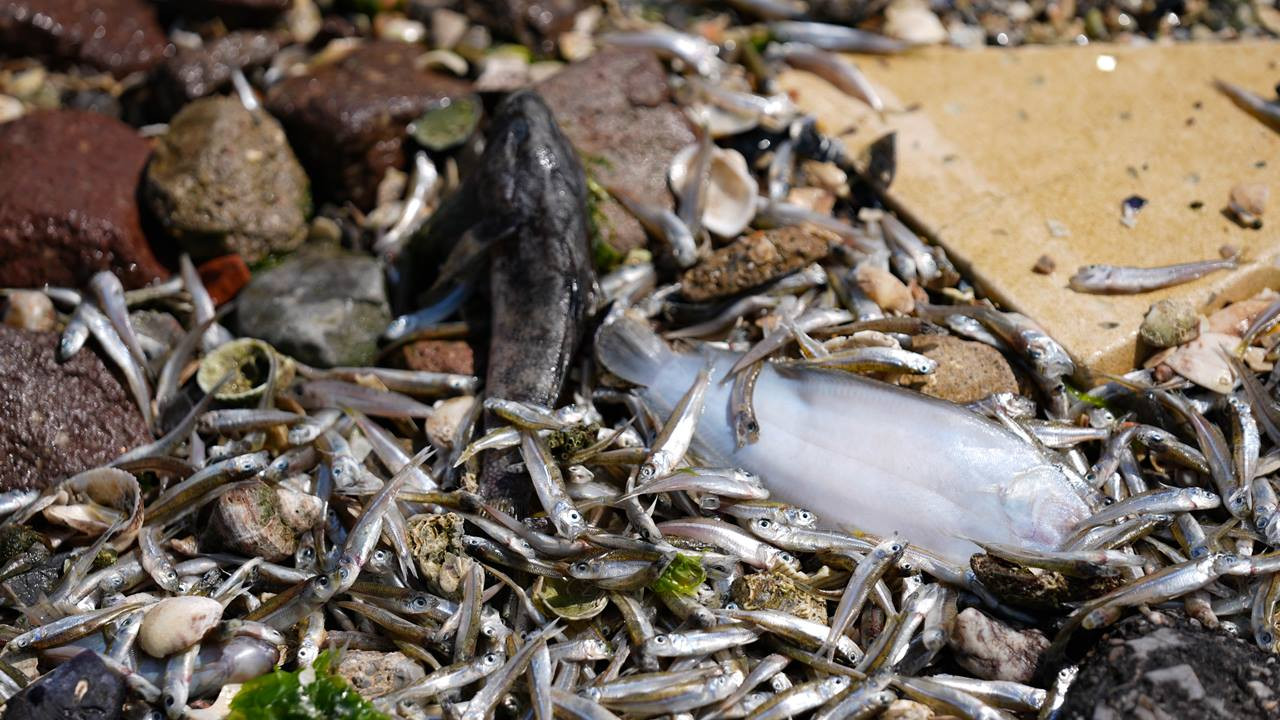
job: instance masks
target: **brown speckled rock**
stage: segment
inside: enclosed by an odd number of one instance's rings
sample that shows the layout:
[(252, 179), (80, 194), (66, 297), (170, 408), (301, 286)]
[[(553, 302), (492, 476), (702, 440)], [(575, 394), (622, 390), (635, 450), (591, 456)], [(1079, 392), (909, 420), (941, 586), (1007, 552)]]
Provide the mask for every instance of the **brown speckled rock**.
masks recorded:
[(695, 302), (731, 296), (796, 271), (827, 255), (835, 236), (823, 230), (795, 227), (786, 227), (772, 230), (754, 232), (716, 251), (709, 257), (685, 272), (681, 279), (682, 293), (686, 299)]
[(57, 333), (32, 332), (0, 325), (0, 492), (17, 488), (40, 487), (104, 463), (130, 449), (152, 439), (127, 390), (92, 349), (92, 343), (64, 364), (56, 360)]
[(127, 288), (135, 288), (169, 275), (160, 265), (142, 233), (136, 190), (150, 151), (148, 143), (123, 122), (85, 110), (37, 111), (0, 126), (0, 287), (37, 287), (46, 283), (62, 286), (81, 286), (95, 273), (106, 268), (118, 275)]
[(0, 55), (21, 56), (32, 55), (50, 59), (61, 64), (85, 64), (121, 77), (132, 72), (148, 70), (163, 59), (167, 46), (164, 30), (159, 24), (153, 6), (144, 0), (7, 0), (0, 4)]
[(440, 73), (415, 69), (413, 62), (425, 48), (400, 42), (378, 41), (363, 46), (336, 62), (325, 65), (307, 75), (289, 78), (275, 85), (268, 94), (267, 107), (282, 123), (310, 175), (318, 197), (328, 200), (350, 201), (366, 212), (374, 206), (377, 185), (389, 167), (405, 167), (404, 139), (406, 125), (439, 100), (467, 95), (470, 91), (469, 83)]
[[(555, 115), (556, 121), (579, 155), (586, 175), (602, 185), (621, 187), (645, 204), (674, 209), (674, 200), (667, 186), (667, 172), (675, 153), (695, 140), (692, 132), (680, 109), (672, 102), (664, 68), (653, 53), (636, 50), (607, 49), (570, 65), (536, 87)], [(595, 221), (601, 238), (620, 254), (645, 245), (646, 235), (639, 223), (616, 201), (608, 197), (597, 205)]]
[(825, 603), (811, 593), (801, 588), (792, 581), (779, 573), (770, 572), (745, 575), (734, 582), (731, 587), (732, 598), (745, 610), (769, 609), (782, 611), (804, 619), (823, 624), (827, 624), (827, 615)]
[(997, 392), (1018, 392), (1017, 380), (1009, 364), (1000, 352), (983, 343), (961, 340), (953, 336), (918, 336), (912, 349), (936, 361), (939, 367), (929, 376), (913, 376), (909, 378), (924, 394), (958, 403), (970, 403)]
[(474, 373), (474, 356), (470, 345), (464, 341), (450, 340), (421, 340), (409, 344), (397, 351), (396, 356), (400, 364), (407, 369), (421, 371), (465, 374), (469, 375)]
[(161, 66), (158, 73), (157, 84), (166, 115), (176, 112), (186, 102), (215, 93), (228, 85), (235, 70), (265, 64), (280, 50), (280, 41), (274, 34), (254, 31), (237, 31), (206, 41), (200, 48), (181, 48)]

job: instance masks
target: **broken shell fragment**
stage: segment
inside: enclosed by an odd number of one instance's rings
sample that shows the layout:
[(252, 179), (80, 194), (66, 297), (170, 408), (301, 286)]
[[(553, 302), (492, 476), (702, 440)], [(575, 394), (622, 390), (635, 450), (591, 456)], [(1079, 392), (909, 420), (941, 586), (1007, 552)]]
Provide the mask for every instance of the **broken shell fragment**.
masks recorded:
[(1259, 183), (1242, 183), (1232, 188), (1229, 200), (1229, 208), (1241, 225), (1256, 229), (1262, 226), (1261, 216), (1264, 212), (1269, 195), (1269, 189), (1266, 185)]
[[(707, 230), (720, 237), (733, 238), (740, 234), (751, 222), (756, 213), (756, 199), (759, 192), (758, 184), (750, 172), (746, 160), (739, 152), (729, 149), (713, 148), (704, 194), (704, 206), (701, 223)], [(668, 178), (673, 191), (678, 197), (685, 187), (697, 148), (695, 143), (680, 150), (673, 159)]]
[(163, 658), (189, 647), (197, 642), (220, 621), (223, 609), (219, 602), (210, 598), (191, 596), (179, 596), (161, 600), (149, 609), (144, 616), (139, 632), (138, 643), (147, 654), (157, 658)]
[(292, 380), (295, 370), (293, 359), (278, 352), (268, 343), (253, 338), (244, 338), (225, 343), (204, 357), (197, 373), (197, 382), (202, 391), (208, 393), (216, 386), (226, 373), (231, 372), (231, 378), (215, 396), (217, 400), (232, 403), (248, 403), (261, 397), (266, 388), (272, 365), (276, 366), (275, 388), (286, 387)]

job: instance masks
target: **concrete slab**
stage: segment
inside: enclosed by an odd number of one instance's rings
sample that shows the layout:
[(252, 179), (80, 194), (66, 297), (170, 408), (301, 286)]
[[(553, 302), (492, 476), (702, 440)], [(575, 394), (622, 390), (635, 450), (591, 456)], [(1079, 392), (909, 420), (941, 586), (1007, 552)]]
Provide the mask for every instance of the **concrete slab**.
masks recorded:
[[(966, 50), (935, 48), (896, 58), (853, 58), (882, 92), (890, 109), (883, 119), (813, 75), (792, 71), (779, 78), (782, 87), (855, 153), (890, 129), (897, 130), (898, 167), (888, 200), (952, 256), (997, 301), (1037, 319), (1087, 367), (1102, 372), (1126, 371), (1135, 365), (1137, 328), (1151, 302), (1174, 295), (1208, 306), (1247, 296), (1265, 286), (1280, 287), (1280, 208), (1273, 207), (1261, 230), (1244, 230), (1223, 215), (1230, 189), (1239, 182), (1263, 182), (1280, 194), (1280, 136), (1244, 113), (1211, 86), (1217, 76), (1266, 95), (1280, 78), (1280, 43), (1236, 44), (1183, 44), (1140, 48), (1104, 46)], [(1147, 266), (1214, 258), (1225, 243), (1242, 249), (1250, 261), (1234, 272), (1216, 274), (1191, 284), (1134, 296), (1089, 296), (1069, 291), (1066, 280), (1083, 264), (1104, 263)], [(1132, 229), (1121, 224), (1121, 202), (1133, 194), (1148, 200)], [(1050, 255), (1058, 269), (1048, 276), (1031, 272), (1041, 254)], [(1048, 221), (1062, 223), (1070, 235), (1055, 238)]]

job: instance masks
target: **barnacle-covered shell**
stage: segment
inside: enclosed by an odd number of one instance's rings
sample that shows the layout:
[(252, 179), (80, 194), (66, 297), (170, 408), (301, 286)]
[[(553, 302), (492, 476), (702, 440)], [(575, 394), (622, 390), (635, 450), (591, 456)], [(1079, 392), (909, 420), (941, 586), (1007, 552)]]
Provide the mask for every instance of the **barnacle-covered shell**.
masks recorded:
[[(758, 184), (750, 172), (745, 158), (738, 151), (716, 147), (712, 151), (705, 192), (705, 201), (702, 219), (703, 226), (715, 235), (728, 238), (736, 237), (747, 227), (755, 215)], [(674, 192), (679, 195), (685, 186), (697, 147), (696, 143), (685, 147), (674, 156), (668, 178)]]
[(204, 357), (197, 373), (197, 383), (203, 392), (210, 392), (227, 372), (232, 372), (232, 377), (215, 396), (217, 400), (233, 403), (248, 403), (260, 397), (265, 390), (273, 361), (276, 365), (276, 388), (286, 387), (292, 379), (295, 371), (295, 365), (293, 359), (278, 352), (268, 343), (252, 338), (244, 338), (225, 343)]

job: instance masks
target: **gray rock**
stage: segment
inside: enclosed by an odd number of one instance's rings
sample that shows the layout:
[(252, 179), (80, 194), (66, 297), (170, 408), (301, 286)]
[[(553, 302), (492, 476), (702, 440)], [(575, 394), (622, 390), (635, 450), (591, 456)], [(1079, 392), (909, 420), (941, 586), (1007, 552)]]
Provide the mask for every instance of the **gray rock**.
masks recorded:
[(326, 248), (308, 248), (273, 269), (258, 274), (240, 294), (237, 321), (241, 334), (262, 339), (281, 351), (309, 365), (324, 367), (369, 364), (376, 353), (378, 337), (390, 320), (382, 270), (373, 258)]
[(105, 666), (95, 653), (83, 652), (56, 668), (9, 699), (6, 705), (3, 720), (114, 720), (121, 717), (125, 695), (124, 681)]
[(148, 166), (144, 194), (155, 216), (182, 248), (198, 261), (237, 252), (249, 263), (297, 248), (305, 240), (311, 201), (307, 177), (295, 157), (278, 122), (265, 112), (250, 112), (233, 98), (217, 97), (198, 100), (184, 107), (170, 122), (169, 131), (161, 139)]

